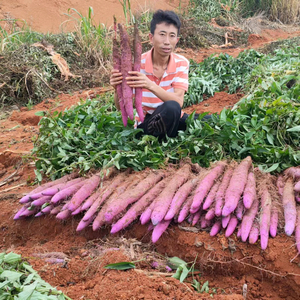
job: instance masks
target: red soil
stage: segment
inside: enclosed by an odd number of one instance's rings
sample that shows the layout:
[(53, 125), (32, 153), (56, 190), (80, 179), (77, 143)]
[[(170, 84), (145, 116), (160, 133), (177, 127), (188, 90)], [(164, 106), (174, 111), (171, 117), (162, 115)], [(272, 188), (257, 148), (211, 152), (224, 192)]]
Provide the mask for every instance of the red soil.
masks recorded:
[[(0, 242), (1, 251), (14, 251), (26, 258), (46, 281), (60, 289), (73, 299), (109, 300), (116, 299), (212, 299), (208, 293), (200, 294), (194, 291), (189, 282), (181, 283), (175, 279), (163, 268), (158, 272), (151, 269), (149, 261), (160, 253), (162, 262), (165, 256), (177, 256), (189, 262), (197, 260), (196, 266), (199, 271), (195, 278), (202, 284), (208, 280), (210, 290), (217, 289), (213, 299), (226, 299), (230, 300), (245, 299), (242, 295), (243, 286), (247, 286), (247, 299), (277, 300), (282, 299), (300, 299), (300, 274), (299, 269), (300, 259), (297, 255), (294, 239), (282, 235), (270, 240), (267, 251), (261, 251), (260, 246), (243, 243), (234, 235), (230, 238), (225, 238), (223, 234), (213, 238), (205, 231), (195, 233), (172, 225), (156, 244), (150, 243), (150, 235), (146, 227), (136, 224), (114, 237), (109, 235), (109, 228), (104, 228), (96, 232), (89, 228), (77, 234), (76, 229), (79, 220), (78, 216), (63, 222), (49, 217), (13, 221), (13, 215), (21, 207), (18, 200), (33, 188), (29, 185), (35, 178), (33, 166), (29, 155), (38, 132), (39, 117), (35, 116), (35, 112), (43, 110), (60, 111), (77, 103), (81, 100), (106, 91), (100, 88), (92, 91), (70, 95), (61, 95), (54, 99), (46, 99), (31, 110), (23, 109), (10, 112), (2, 112), (0, 123)], [(61, 23), (62, 14), (69, 7), (76, 7), (79, 11), (85, 7), (74, 1), (52, 2), (41, 0), (34, 6), (33, 0), (26, 5), (14, 0), (1, 5), (0, 13), (9, 12), (11, 16), (27, 19), (37, 29), (44, 31), (57, 29), (55, 22)], [(229, 108), (241, 98), (241, 94), (232, 95), (222, 92), (199, 104), (186, 109), (187, 112), (220, 112), (224, 107)], [(273, 31), (269, 30), (249, 37), (249, 47), (257, 47), (269, 41), (294, 35), (281, 30)], [(176, 50), (190, 58), (199, 61), (213, 53), (224, 51), (231, 55), (236, 55), (243, 49), (217, 49), (200, 49), (196, 52), (188, 50)], [(64, 265), (47, 263), (44, 259), (38, 258), (35, 253), (62, 252), (69, 256)], [(135, 261), (141, 258), (148, 258), (138, 263), (136, 270), (118, 271), (104, 269), (104, 265), (123, 261)], [(118, 1), (113, 2), (101, 0), (94, 3), (95, 12), (101, 12), (101, 17), (107, 16), (110, 20)], [(174, 2), (168, 1), (165, 8), (173, 7)], [(43, 7), (48, 11), (47, 19)]]

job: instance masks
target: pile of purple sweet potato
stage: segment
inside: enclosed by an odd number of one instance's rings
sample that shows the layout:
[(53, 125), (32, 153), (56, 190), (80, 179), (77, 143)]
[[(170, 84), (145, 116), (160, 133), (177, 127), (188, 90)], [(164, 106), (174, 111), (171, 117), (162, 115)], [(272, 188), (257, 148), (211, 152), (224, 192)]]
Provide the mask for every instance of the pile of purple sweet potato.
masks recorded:
[(220, 161), (213, 164), (209, 169), (205, 169), (189, 162), (184, 162), (179, 166), (169, 166), (164, 169), (155, 170), (149, 169), (139, 172), (128, 169), (124, 171), (119, 171), (112, 169), (94, 174), (88, 177), (81, 177), (76, 173), (65, 176), (55, 181), (49, 182), (38, 187), (23, 197), (20, 201), (23, 205), (15, 215), (14, 220), (31, 216), (39, 217), (49, 215), (55, 215), (57, 219), (66, 219), (76, 215), (83, 216), (77, 227), (77, 232), (91, 225), (93, 230), (97, 230), (104, 226), (111, 225), (111, 233), (117, 233), (138, 220), (143, 224), (149, 224), (152, 231), (152, 241), (156, 242), (171, 223), (178, 223), (187, 222), (196, 227), (209, 231), (212, 237), (223, 232), (227, 238), (234, 233), (244, 242), (256, 243), (259, 239), (262, 250), (267, 248), (269, 236), (275, 237), (278, 229), (283, 230), (289, 237), (295, 232), (297, 248), (300, 253), (300, 206), (296, 204), (300, 201), (300, 167), (290, 168), (278, 176), (273, 176), (254, 168), (250, 156), (238, 163), (234, 161)]

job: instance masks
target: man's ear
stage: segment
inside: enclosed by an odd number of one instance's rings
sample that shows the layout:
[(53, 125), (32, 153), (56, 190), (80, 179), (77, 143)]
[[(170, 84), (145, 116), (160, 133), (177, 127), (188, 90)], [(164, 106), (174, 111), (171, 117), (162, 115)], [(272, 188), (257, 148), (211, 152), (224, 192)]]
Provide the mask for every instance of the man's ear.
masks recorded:
[(149, 33), (149, 36), (150, 44), (153, 45), (153, 37), (152, 33)]

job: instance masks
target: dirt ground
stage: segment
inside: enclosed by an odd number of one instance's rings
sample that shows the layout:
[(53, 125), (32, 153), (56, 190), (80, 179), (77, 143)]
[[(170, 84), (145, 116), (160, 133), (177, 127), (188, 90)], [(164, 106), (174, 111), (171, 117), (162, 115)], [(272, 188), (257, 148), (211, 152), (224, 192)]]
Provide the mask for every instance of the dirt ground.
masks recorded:
[[(76, 228), (81, 216), (64, 221), (49, 217), (36, 218), (14, 221), (13, 216), (21, 206), (18, 201), (25, 194), (34, 188), (30, 185), (35, 178), (34, 166), (30, 160), (30, 152), (38, 132), (39, 117), (34, 113), (42, 110), (61, 111), (78, 103), (80, 99), (92, 98), (107, 91), (109, 87), (80, 92), (76, 92), (72, 95), (60, 95), (55, 99), (46, 99), (32, 109), (12, 107), (10, 111), (1, 111), (0, 117), (0, 251), (14, 251), (26, 258), (45, 280), (65, 293), (74, 300), (85, 299), (93, 300), (104, 299), (108, 300), (119, 299), (212, 299), (228, 300), (247, 299), (283, 299), (292, 300), (300, 298), (300, 259), (297, 255), (293, 237), (288, 237), (282, 234), (270, 240), (267, 250), (262, 251), (258, 244), (252, 245), (242, 242), (234, 235), (230, 238), (225, 238), (223, 234), (213, 238), (205, 231), (195, 232), (186, 223), (180, 228), (174, 223), (155, 245), (151, 243), (151, 235), (146, 227), (137, 223), (115, 236), (108, 235), (110, 228), (104, 228), (94, 233), (90, 227), (77, 234)], [(62, 14), (70, 7), (75, 7), (80, 11), (86, 7), (78, 1), (30, 1), (12, 0), (0, 5), (0, 14), (8, 13), (14, 17), (27, 19), (35, 29), (43, 31), (55, 31), (62, 20)], [(209, 282), (210, 293), (196, 293), (191, 286), (192, 278), (182, 284), (165, 269), (165, 257), (177, 256), (188, 262), (197, 261), (195, 277), (200, 283)], [(230, 95), (223, 91), (197, 105), (187, 108), (185, 112), (220, 112), (224, 107), (230, 108), (244, 95), (240, 94)], [(299, 31), (288, 32), (281, 29), (269, 29), (250, 36), (248, 46), (256, 48), (273, 40), (299, 35)], [(243, 49), (210, 48), (196, 51), (176, 49), (187, 57), (199, 61), (213, 53), (222, 51), (235, 56)], [(111, 18), (119, 2), (100, 0), (90, 4), (103, 17)], [(139, 261), (136, 269), (125, 271), (105, 270), (104, 266), (110, 262)], [(52, 263), (45, 255), (64, 257), (64, 263)], [(155, 270), (150, 266), (153, 260), (161, 262), (160, 268)], [(167, 1), (164, 8), (172, 8), (175, 2)], [(44, 9), (49, 12), (46, 19)], [(153, 5), (157, 2), (151, 1)]]
[[(13, 18), (19, 20), (19, 24), (21, 24), (23, 19), (34, 30), (39, 31), (44, 33), (49, 32), (57, 33), (57, 32), (73, 30), (76, 23), (71, 17), (78, 17), (78, 13), (83, 15), (87, 15), (89, 7), (93, 7), (95, 24), (100, 24), (102, 23), (109, 26), (112, 25), (114, 14), (118, 20), (124, 20), (123, 8), (121, 4), (124, 1), (114, 0), (103, 0), (99, 1), (95, 0), (88, 1), (70, 0), (56, 0), (52, 1), (42, 0), (38, 1), (30, 0), (14, 0), (10, 1), (1, 1), (0, 6), (0, 16), (8, 18)], [(187, 0), (150, 0), (130, 0), (132, 13), (147, 13), (148, 10), (163, 9), (173, 10), (179, 8), (179, 2), (182, 7), (186, 6)]]

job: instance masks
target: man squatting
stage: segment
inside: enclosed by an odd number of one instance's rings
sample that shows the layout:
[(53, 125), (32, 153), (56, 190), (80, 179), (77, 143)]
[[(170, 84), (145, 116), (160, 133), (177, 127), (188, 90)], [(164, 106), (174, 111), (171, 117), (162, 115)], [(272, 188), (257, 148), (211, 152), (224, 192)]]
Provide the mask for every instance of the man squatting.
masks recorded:
[[(128, 71), (129, 76), (124, 79), (131, 88), (142, 88), (142, 106), (145, 118), (143, 123), (136, 114), (135, 118), (135, 127), (142, 128), (145, 134), (151, 135), (162, 138), (166, 135), (170, 137), (176, 137), (179, 130), (185, 130), (188, 115), (181, 110), (184, 100), (184, 95), (188, 88), (188, 83), (189, 61), (181, 55), (174, 53), (175, 48), (179, 38), (181, 23), (177, 14), (172, 11), (165, 11), (159, 10), (154, 13), (150, 26), (149, 40), (153, 48), (147, 52), (142, 54), (140, 72), (136, 71)], [(115, 89), (117, 85), (122, 83), (123, 77), (119, 70), (112, 69), (110, 83)], [(116, 107), (120, 110), (119, 99), (115, 91), (114, 99)], [(198, 118), (198, 114), (195, 114), (195, 118)]]

